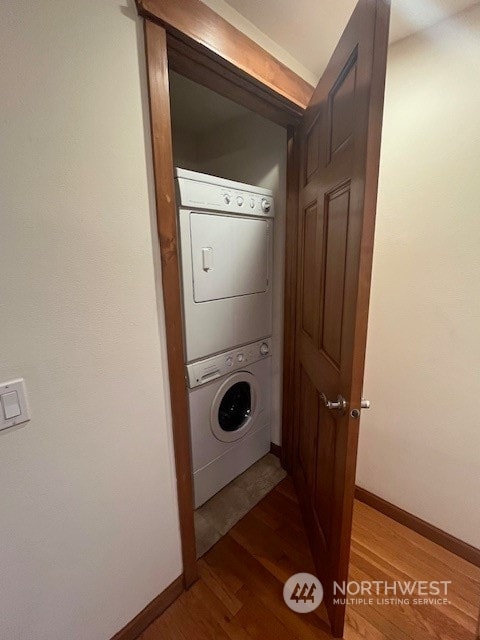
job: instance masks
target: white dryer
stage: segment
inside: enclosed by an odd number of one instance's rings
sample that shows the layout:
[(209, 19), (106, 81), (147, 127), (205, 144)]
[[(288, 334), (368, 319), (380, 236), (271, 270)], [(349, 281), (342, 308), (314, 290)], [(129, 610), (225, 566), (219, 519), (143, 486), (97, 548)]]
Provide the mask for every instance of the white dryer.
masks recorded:
[(187, 378), (189, 389), (189, 403), (195, 502), (195, 508), (199, 507), (222, 488), (270, 450), (271, 375), (271, 339), (269, 338), (187, 365)]
[(190, 362), (272, 335), (272, 270), (274, 202), (271, 191), (183, 169), (176, 169), (177, 200), (179, 209), (179, 227), (186, 354), (186, 361)]

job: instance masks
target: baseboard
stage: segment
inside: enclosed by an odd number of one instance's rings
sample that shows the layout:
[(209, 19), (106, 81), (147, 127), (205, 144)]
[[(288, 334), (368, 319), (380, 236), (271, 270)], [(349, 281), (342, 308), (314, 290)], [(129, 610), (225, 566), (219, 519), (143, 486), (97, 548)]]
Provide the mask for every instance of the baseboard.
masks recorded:
[(113, 636), (112, 640), (136, 640), (156, 618), (164, 612), (181, 594), (184, 590), (184, 584), (183, 575), (181, 575), (153, 600), (134, 618), (122, 629)]
[(279, 445), (272, 442), (270, 444), (270, 453), (281, 459), (281, 457), (282, 447)]
[(378, 511), (418, 533), (449, 551), (479, 567), (480, 567), (480, 550), (447, 533), (431, 524), (417, 517), (372, 493), (362, 488), (357, 486), (355, 492), (355, 497), (360, 501), (370, 506)]

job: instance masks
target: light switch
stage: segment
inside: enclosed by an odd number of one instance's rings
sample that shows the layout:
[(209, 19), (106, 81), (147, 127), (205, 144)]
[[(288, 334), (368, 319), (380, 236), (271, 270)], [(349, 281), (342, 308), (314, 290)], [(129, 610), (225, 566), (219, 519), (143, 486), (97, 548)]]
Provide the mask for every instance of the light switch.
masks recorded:
[(17, 426), (30, 420), (25, 384), (23, 379), (18, 379), (0, 384), (0, 431), (6, 429)]
[(4, 419), (8, 420), (17, 417), (21, 414), (21, 410), (17, 391), (12, 391), (1, 395), (0, 398), (4, 415)]

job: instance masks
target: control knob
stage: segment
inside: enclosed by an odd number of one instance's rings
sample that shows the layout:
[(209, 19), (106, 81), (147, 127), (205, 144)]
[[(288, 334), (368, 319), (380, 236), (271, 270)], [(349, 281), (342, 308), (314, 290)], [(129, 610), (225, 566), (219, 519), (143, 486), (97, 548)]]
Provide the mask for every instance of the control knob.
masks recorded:
[(244, 200), (242, 196), (237, 196), (236, 201), (238, 206), (242, 206), (244, 202)]
[(261, 355), (267, 355), (269, 352), (269, 346), (265, 341), (260, 347), (260, 351)]
[(231, 199), (230, 195), (226, 194), (225, 193), (224, 198), (225, 204), (230, 204), (231, 200)]
[(261, 202), (262, 211), (266, 213), (267, 213), (270, 211), (271, 207), (271, 203), (265, 198), (263, 198)]

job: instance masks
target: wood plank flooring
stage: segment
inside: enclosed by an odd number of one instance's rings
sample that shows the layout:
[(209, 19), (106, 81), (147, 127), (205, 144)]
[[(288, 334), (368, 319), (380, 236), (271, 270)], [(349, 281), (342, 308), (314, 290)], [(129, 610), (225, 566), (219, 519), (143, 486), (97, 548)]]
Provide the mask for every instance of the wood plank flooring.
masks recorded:
[[(297, 501), (291, 480), (287, 478), (276, 487), (199, 561), (200, 579), (142, 634), (141, 640), (322, 640), (331, 638), (323, 606), (311, 614), (297, 614), (288, 609), (282, 598), (283, 583), (292, 574), (301, 571), (314, 571)], [(390, 582), (394, 580), (451, 580), (448, 596), (451, 604), (434, 606), (416, 605), (348, 605), (345, 640), (474, 640), (480, 597), (480, 569), (461, 559), (362, 503), (356, 502), (355, 507), (350, 573), (350, 580), (378, 580)]]

